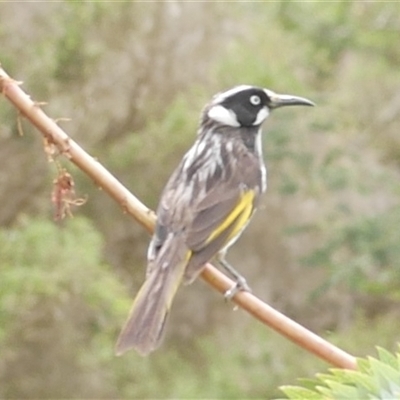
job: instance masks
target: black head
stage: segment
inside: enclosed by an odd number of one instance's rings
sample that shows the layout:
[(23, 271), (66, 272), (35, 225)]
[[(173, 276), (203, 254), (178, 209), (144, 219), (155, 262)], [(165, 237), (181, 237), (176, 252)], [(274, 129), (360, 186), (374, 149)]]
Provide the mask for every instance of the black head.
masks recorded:
[(315, 104), (304, 98), (286, 95), (279, 95), (267, 89), (251, 86), (243, 85), (231, 89), (215, 96), (210, 105), (207, 113), (208, 117), (224, 125), (237, 127), (244, 126), (260, 126), (268, 116), (271, 110), (280, 107), (291, 105), (303, 105), (312, 106)]

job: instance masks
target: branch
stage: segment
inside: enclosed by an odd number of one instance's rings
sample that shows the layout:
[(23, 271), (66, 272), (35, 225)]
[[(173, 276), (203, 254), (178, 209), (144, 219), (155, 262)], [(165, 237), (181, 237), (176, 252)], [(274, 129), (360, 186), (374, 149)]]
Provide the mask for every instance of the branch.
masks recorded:
[[(119, 203), (124, 211), (134, 217), (147, 231), (152, 232), (156, 218), (155, 214), (142, 203), (95, 159), (88, 154), (59, 127), (54, 120), (50, 119), (42, 110), (20, 87), (20, 83), (10, 78), (0, 66), (0, 91), (42, 134), (48, 143), (55, 145), (60, 153), (66, 157), (88, 175), (95, 183), (99, 187), (105, 191), (115, 200)], [(250, 293), (246, 292), (240, 292), (234, 296), (233, 301), (263, 323), (269, 326), (295, 343), (331, 364), (338, 367), (350, 369), (356, 369), (356, 358), (338, 348), (277, 311)], [(200, 276), (210, 285), (220, 292), (225, 293), (235, 283), (210, 264), (207, 264)]]

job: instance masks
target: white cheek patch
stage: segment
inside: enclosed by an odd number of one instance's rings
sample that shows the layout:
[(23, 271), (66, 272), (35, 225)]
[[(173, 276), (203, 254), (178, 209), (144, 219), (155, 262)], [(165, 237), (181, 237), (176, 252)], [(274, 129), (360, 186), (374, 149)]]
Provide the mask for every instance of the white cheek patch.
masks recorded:
[(266, 107), (264, 107), (258, 112), (257, 117), (254, 123), (253, 124), (254, 126), (259, 125), (267, 118), (269, 114), (269, 109)]
[(208, 117), (212, 119), (225, 125), (231, 126), (234, 127), (239, 127), (240, 125), (238, 121), (234, 112), (220, 105), (216, 105), (211, 108), (208, 112)]

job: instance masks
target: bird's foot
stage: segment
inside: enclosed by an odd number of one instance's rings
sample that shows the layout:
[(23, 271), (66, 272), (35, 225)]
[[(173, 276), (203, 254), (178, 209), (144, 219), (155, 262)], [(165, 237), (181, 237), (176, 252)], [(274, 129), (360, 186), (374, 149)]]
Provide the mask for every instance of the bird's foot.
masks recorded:
[(227, 301), (232, 299), (237, 293), (241, 291), (245, 291), (251, 293), (252, 291), (246, 281), (243, 277), (240, 277), (236, 279), (236, 283), (229, 289), (224, 293), (224, 297)]

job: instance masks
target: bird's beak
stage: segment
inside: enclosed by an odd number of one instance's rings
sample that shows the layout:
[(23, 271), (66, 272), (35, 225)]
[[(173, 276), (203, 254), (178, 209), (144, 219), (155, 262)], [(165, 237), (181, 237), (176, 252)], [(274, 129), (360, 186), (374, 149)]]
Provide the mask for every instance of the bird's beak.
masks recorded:
[(271, 101), (269, 105), (270, 108), (273, 109), (285, 106), (293, 106), (297, 105), (308, 106), (315, 106), (315, 103), (305, 98), (301, 97), (283, 94), (277, 94), (272, 92), (268, 90), (267, 94)]

